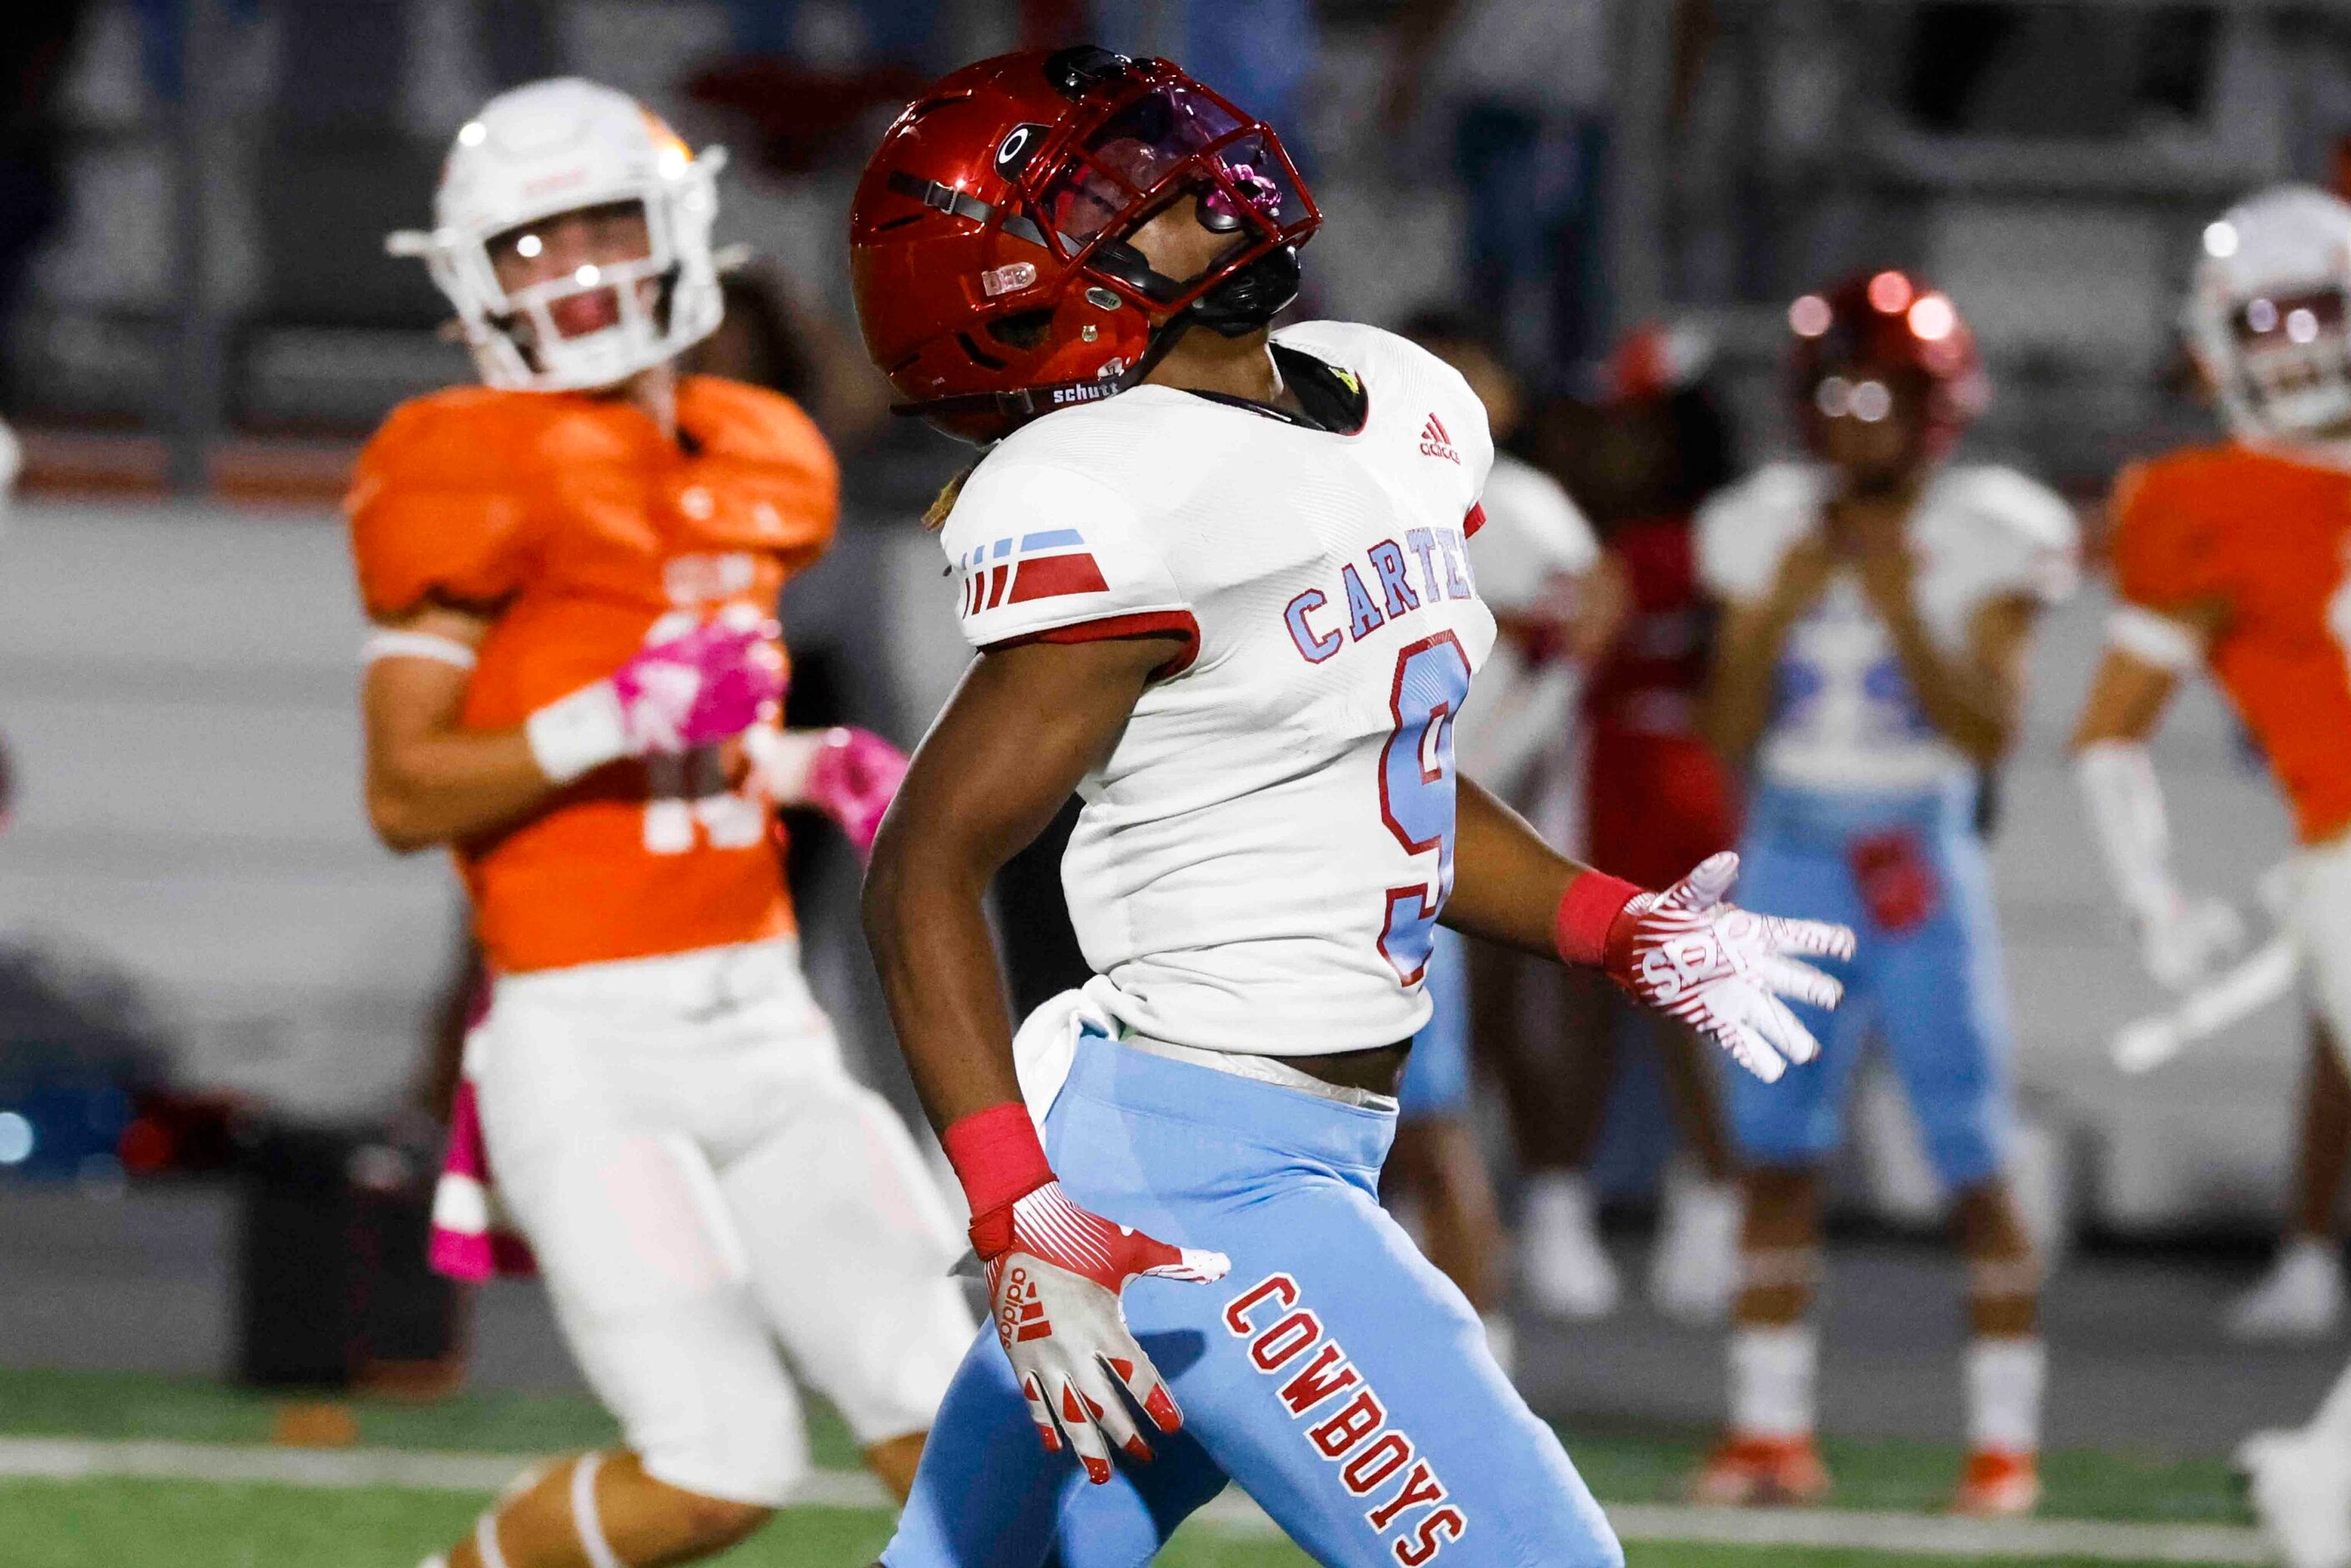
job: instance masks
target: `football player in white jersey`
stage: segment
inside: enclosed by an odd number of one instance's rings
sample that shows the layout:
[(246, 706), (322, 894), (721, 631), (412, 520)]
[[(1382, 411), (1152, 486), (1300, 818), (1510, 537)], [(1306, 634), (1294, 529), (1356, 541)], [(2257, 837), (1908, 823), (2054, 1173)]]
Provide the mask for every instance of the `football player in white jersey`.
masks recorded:
[[(1466, 557), (1491, 454), (1484, 415), (1457, 372), (1397, 337), (1332, 322), (1271, 331), (1319, 217), (1274, 133), (1168, 64), (1083, 48), (981, 61), (935, 84), (893, 124), (852, 208), (852, 269), (868, 349), (914, 409), (968, 438), (996, 441), (946, 511), (943, 540), (963, 632), (980, 653), (923, 744), (878, 842), (865, 893), (869, 935), (912, 1071), (968, 1196), (994, 1313), (948, 1394), (887, 1564), (1140, 1564), (1231, 1478), (1322, 1563), (1617, 1564), (1622, 1552), (1560, 1445), (1503, 1379), (1461, 1292), (1416, 1252), (1375, 1201), (1407, 1043), (1430, 1014), (1422, 981), (1437, 922), (1606, 969), (1771, 1077), (1814, 1051), (1780, 995), (1827, 1004), (1836, 989), (1795, 956), (1851, 951), (1839, 927), (1764, 919), (1722, 903), (1736, 861), (1723, 855), (1661, 895), (1583, 870), (1454, 769), (1450, 723), (1494, 634)], [(991, 874), (1075, 789), (1086, 802), (1063, 864), (1074, 925), (1095, 977), (1012, 1030), (981, 901)]]
[(1729, 1109), (1748, 1176), (1744, 1277), (1730, 1348), (1730, 1433), (1698, 1479), (1702, 1500), (1730, 1503), (1813, 1498), (1829, 1484), (1813, 1442), (1815, 1338), (1808, 1318), (1819, 1270), (1819, 1167), (1834, 1150), (1865, 1033), (1875, 1027), (1906, 1090), (1929, 1157), (1953, 1197), (1969, 1270), (1969, 1460), (1954, 1502), (1961, 1511), (2013, 1515), (2034, 1507), (2043, 1351), (2036, 1329), (2038, 1268), (2005, 1176), (2011, 1111), (2008, 1009), (1977, 809), (1979, 773), (2003, 756), (2020, 722), (2024, 660), (2038, 611), (2067, 591), (2074, 575), (2075, 525), (2066, 502), (2012, 470), (1941, 461), (1981, 394), (1971, 336), (1947, 295), (1890, 269), (1800, 298), (1791, 308), (1790, 378), (1813, 461), (1771, 464), (1708, 503), (1698, 517), (1700, 579), (1725, 603), (1707, 721), (1719, 750), (1751, 769), (1743, 846), (1747, 897), (1771, 913), (1845, 923), (1859, 931), (1859, 954), (1842, 972), (1855, 997), (1835, 1019), (1819, 1069), (1768, 1095), (1733, 1081)]

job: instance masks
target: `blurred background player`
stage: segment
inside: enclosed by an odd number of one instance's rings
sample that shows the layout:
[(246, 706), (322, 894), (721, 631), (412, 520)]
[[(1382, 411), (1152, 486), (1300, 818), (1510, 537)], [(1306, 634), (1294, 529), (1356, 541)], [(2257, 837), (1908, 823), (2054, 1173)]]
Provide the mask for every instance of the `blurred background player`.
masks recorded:
[[(1612, 633), (1621, 603), (1613, 579), (1594, 576), (1600, 552), (1589, 525), (1555, 480), (1505, 449), (1522, 423), (1523, 392), (1518, 378), (1477, 320), (1464, 314), (1426, 310), (1405, 323), (1401, 333), (1459, 371), (1487, 414), (1497, 452), (1480, 504), (1485, 520), (1467, 547), (1480, 595), (1495, 616), (1497, 642), (1454, 727), (1456, 758), (1463, 771), (1521, 809), (1531, 805), (1542, 762), (1562, 751), (1573, 716), (1582, 662)], [(1457, 1282), (1483, 1316), (1499, 1362), (1510, 1365), (1510, 1326), (1499, 1312), (1505, 1292), (1504, 1239), (1488, 1166), (1471, 1121), (1473, 1027), (1517, 1029), (1511, 1010), (1472, 1006), (1473, 975), (1518, 967), (1520, 956), (1480, 944), (1474, 960), (1466, 939), (1443, 929), (1437, 933), (1426, 983), (1433, 1007), (1430, 1024), (1415, 1039), (1384, 1181), (1404, 1197), (1428, 1258)], [(1669, 884), (1692, 861), (1661, 879)]]
[(427, 235), (395, 236), (395, 250), (423, 256), (458, 314), (486, 387), (438, 392), (399, 408), (363, 453), (347, 505), (371, 636), (364, 688), (368, 811), (392, 848), (455, 850), (494, 982), (468, 1065), (496, 1196), (535, 1252), (569, 1345), (627, 1443), (527, 1477), (445, 1559), (452, 1568), (598, 1568), (678, 1562), (726, 1547), (784, 1501), (808, 1461), (795, 1396), (777, 1347), (840, 1407), (878, 1475), (902, 1492), (972, 1321), (945, 1271), (954, 1250), (946, 1214), (902, 1124), (844, 1069), (831, 1029), (800, 977), (774, 810), (804, 800), (831, 813), (863, 848), (904, 762), (868, 733), (778, 729), (784, 663), (769, 618), (785, 579), (824, 550), (834, 523), (836, 471), (820, 435), (791, 402), (739, 383), (677, 373), (674, 358), (717, 326), (722, 305), (709, 244), (716, 170), (629, 97), (569, 78), (503, 93), (456, 134)]
[(1743, 841), (1749, 894), (1764, 912), (1847, 923), (1860, 934), (1846, 1006), (1834, 1019), (1811, 1013), (1825, 1041), (1820, 1064), (1766, 1091), (1734, 1081), (1729, 1101), (1745, 1176), (1744, 1276), (1729, 1351), (1729, 1433), (1696, 1481), (1699, 1499), (1731, 1503), (1811, 1499), (1829, 1489), (1814, 1442), (1816, 1337), (1809, 1319), (1821, 1267), (1821, 1183), (1870, 1029), (1885, 1042), (1937, 1173), (1953, 1197), (1969, 1278), (1970, 1341), (1965, 1360), (1970, 1452), (1954, 1503), (1961, 1511), (2014, 1515), (2034, 1507), (2043, 1354), (2037, 1331), (2039, 1267), (2005, 1175), (2012, 1112), (2011, 1028), (1987, 862), (1978, 830), (1979, 771), (2004, 755), (2020, 724), (2026, 654), (2040, 611), (2069, 591), (2075, 570), (2074, 514), (2063, 500), (2011, 469), (1945, 464), (1948, 449), (1980, 400), (1981, 376), (1969, 329), (1946, 295), (1891, 269), (1801, 297), (1790, 309), (1789, 378), (1813, 460), (1769, 464), (1700, 513), (1699, 572), (1725, 605), (1706, 719), (1721, 755), (1750, 769)]
[[(1692, 329), (1649, 326), (1629, 334), (1608, 361), (1598, 402), (1557, 404), (1540, 441), (1602, 532), (1604, 576), (1624, 603), (1583, 692), (1579, 817), (1591, 863), (1645, 884), (1734, 844), (1737, 791), (1728, 770), (1697, 731), (1715, 622), (1713, 608), (1697, 585), (1692, 521), (1698, 506), (1731, 477), (1732, 431), (1707, 374), (1710, 346)], [(1614, 1266), (1599, 1240), (1591, 1164), (1599, 1149), (1618, 1073), (1625, 1002), (1615, 989), (1568, 974), (1566, 1027), (1555, 1032), (1558, 1059), (1531, 1062), (1513, 1085), (1513, 1126), (1527, 1171), (1521, 1252), (1529, 1291), (1546, 1311), (1573, 1317), (1604, 1316), (1620, 1293)], [(1735, 1290), (1740, 1203), (1711, 1052), (1674, 1021), (1642, 1011), (1637, 1025), (1656, 1047), (1680, 1155), (1667, 1166), (1646, 1290), (1657, 1310), (1682, 1322), (1719, 1322)]]
[[(2225, 446), (2188, 451), (2126, 474), (2116, 492), (2116, 574), (2126, 602), (2110, 627), (2110, 650), (2076, 737), (2081, 783), (2148, 975), (2167, 989), (2185, 992), (2207, 978), (2238, 946), (2243, 925), (2225, 901), (2186, 894), (2173, 876), (2162, 800), (2146, 747), (2179, 678), (2207, 666), (2228, 689), (2297, 807), (2297, 829), (2305, 845), (2340, 828), (2325, 807), (2302, 804), (2313, 788), (2311, 748), (2334, 747), (2322, 709), (2256, 709), (2241, 692), (2270, 678), (2247, 663), (2241, 631), (2231, 633), (2225, 664), (2220, 639), (2233, 619), (2245, 619), (2223, 586), (2184, 608), (2139, 595), (2177, 591), (2165, 574), (2187, 570), (2172, 558), (2188, 547), (2215, 554), (2209, 570), (2287, 574), (2273, 528), (2327, 528), (2351, 426), (2341, 366), (2342, 203), (2307, 186), (2267, 192), (2210, 225), (2186, 320), (2192, 353), (2220, 405), (2233, 439)], [(2335, 1213), (2351, 1142), (2351, 1084), (2323, 1008), (2312, 1011), (2287, 1236), (2268, 1275), (2231, 1308), (2225, 1326), (2249, 1341), (2310, 1339), (2327, 1335), (2342, 1319), (2346, 1285)], [(2191, 548), (2188, 522), (2168, 521), (2170, 512), (2213, 507), (2226, 492), (2229, 521), (2203, 520)], [(2170, 620), (2185, 621), (2193, 637), (2174, 634)]]
[[(2227, 416), (2229, 442), (2178, 451), (2126, 470), (2116, 489), (2113, 558), (2119, 604), (2108, 626), (2108, 645), (2074, 733), (2079, 777), (2119, 894), (2137, 928), (2147, 969), (2164, 986), (2188, 987), (2227, 954), (2237, 926), (2224, 906), (2184, 894), (2174, 875), (2162, 794), (2146, 747), (2181, 678), (2209, 669), (2262, 747), (2293, 811), (2297, 841), (2287, 917), (2305, 967), (2314, 1051), (2335, 1055), (2351, 1037), (2351, 205), (2311, 187), (2280, 186), (2243, 202), (2207, 227), (2185, 319), (2191, 349)], [(2254, 1438), (2244, 1451), (2257, 1510), (2295, 1568), (2338, 1568), (2351, 1561), (2351, 1370), (2305, 1428)], [(2302, 1176), (2311, 1205), (2280, 1277), (2289, 1294), (2269, 1326), (2321, 1324), (2340, 1309), (2339, 1256), (2325, 1233), (2339, 1160), (2329, 1175), (2306, 1123)], [(2314, 1086), (2341, 1083), (2339, 1054), (2330, 1071), (2314, 1066)]]

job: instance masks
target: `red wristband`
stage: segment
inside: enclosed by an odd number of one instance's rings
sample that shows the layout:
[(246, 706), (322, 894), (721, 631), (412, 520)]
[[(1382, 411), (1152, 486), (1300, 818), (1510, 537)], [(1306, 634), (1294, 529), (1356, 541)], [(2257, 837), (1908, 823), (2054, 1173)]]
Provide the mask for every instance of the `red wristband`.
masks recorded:
[(1025, 1105), (1016, 1100), (966, 1115), (948, 1126), (941, 1135), (946, 1155), (962, 1185), (974, 1218), (983, 1218), (1056, 1179)]
[(1554, 934), (1557, 949), (1565, 963), (1604, 967), (1613, 927), (1629, 902), (1642, 891), (1635, 883), (1594, 871), (1585, 871), (1570, 883), (1560, 903), (1555, 918)]

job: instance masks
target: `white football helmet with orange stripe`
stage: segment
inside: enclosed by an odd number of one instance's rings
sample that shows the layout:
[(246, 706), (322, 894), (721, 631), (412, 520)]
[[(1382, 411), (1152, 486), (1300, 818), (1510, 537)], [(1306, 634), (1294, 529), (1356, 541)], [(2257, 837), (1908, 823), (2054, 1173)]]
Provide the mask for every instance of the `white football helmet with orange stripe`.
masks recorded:
[(2351, 420), (2351, 204), (2313, 186), (2288, 184), (2266, 190), (2237, 204), (2207, 227), (2185, 322), (2196, 355), (2213, 385), (2232, 430), (2241, 437), (2285, 438), (2337, 433)]
[[(454, 306), (482, 379), (496, 388), (549, 391), (605, 387), (671, 357), (716, 329), (723, 310), (710, 235), (716, 210), (715, 176), (725, 162), (724, 149), (709, 148), (697, 158), (661, 119), (623, 92), (566, 77), (528, 84), (496, 96), (459, 130), (445, 162), (435, 198), (434, 230), (396, 232), (386, 242), (391, 253), (424, 258), (434, 282)], [(615, 265), (583, 266), (569, 276), (507, 293), (492, 262), (492, 242), (539, 219), (622, 203), (641, 203), (650, 243), (645, 256)], [(619, 307), (611, 324), (567, 337), (551, 308), (559, 300), (609, 290)]]

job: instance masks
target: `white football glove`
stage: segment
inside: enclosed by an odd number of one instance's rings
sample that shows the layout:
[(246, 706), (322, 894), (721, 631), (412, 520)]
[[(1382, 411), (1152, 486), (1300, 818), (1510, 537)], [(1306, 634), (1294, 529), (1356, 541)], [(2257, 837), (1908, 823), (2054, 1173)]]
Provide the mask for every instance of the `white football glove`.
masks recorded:
[(2132, 922), (2138, 938), (2142, 965), (2151, 978), (2169, 991), (2184, 993), (2206, 978), (2241, 951), (2247, 936), (2245, 922), (2237, 909), (2224, 899), (2201, 895), (2175, 894), (2163, 907), (2134, 915)]
[(1127, 1282), (1142, 1275), (1203, 1283), (1224, 1278), (1231, 1264), (1221, 1252), (1180, 1249), (1116, 1224), (1075, 1205), (1055, 1180), (974, 1221), (970, 1232), (985, 1271), (999, 1339), (1019, 1382), (1045, 1449), (1059, 1452), (1065, 1437), (1095, 1485), (1112, 1479), (1112, 1445), (1142, 1461), (1153, 1457), (1120, 1388), (1162, 1433), (1179, 1430), (1182, 1414), (1164, 1380), (1126, 1324), (1120, 1295)]
[(1849, 927), (1823, 922), (1763, 915), (1721, 902), (1738, 874), (1739, 855), (1726, 852), (1712, 855), (1665, 893), (1641, 893), (1614, 918), (1604, 956), (1607, 971), (1645, 1003), (1708, 1035), (1743, 1067), (1768, 1083), (1778, 1080), (1790, 1062), (1808, 1062), (1819, 1053), (1819, 1043), (1781, 998), (1834, 1009), (1843, 995), (1841, 983), (1793, 956), (1851, 958), (1856, 939)]
[(2084, 747), (2075, 761), (2076, 775), (2097, 841), (2138, 942), (2143, 968), (2158, 985), (2174, 993), (2189, 991), (2236, 955), (2246, 940), (2246, 927), (2236, 909), (2222, 900), (2183, 893), (2175, 877), (2163, 792), (2146, 745), (2136, 740), (2106, 739)]

